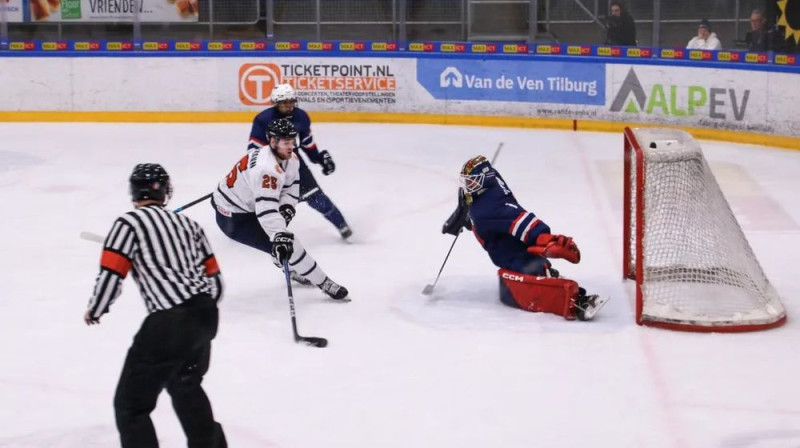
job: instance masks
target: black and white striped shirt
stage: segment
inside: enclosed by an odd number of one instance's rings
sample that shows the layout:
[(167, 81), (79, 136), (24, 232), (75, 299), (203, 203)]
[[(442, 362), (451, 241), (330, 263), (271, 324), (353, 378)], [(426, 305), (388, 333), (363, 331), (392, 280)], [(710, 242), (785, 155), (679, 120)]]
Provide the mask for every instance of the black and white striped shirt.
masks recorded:
[(149, 312), (169, 309), (199, 294), (208, 294), (215, 300), (219, 300), (223, 290), (222, 278), (214, 255), (201, 227), (189, 218), (154, 204), (144, 206), (123, 215), (116, 220), (105, 240), (101, 261), (101, 267), (88, 308), (91, 318), (98, 318), (108, 311), (110, 306), (121, 292), (123, 280), (131, 269)]

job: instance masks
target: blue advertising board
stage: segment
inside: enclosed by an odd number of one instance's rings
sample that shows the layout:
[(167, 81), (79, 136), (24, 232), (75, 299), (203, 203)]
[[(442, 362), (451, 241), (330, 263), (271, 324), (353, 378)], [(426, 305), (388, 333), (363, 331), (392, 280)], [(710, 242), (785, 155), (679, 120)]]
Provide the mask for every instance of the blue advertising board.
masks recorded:
[(589, 64), (577, 62), (558, 62), (522, 60), (510, 60), (499, 63), (495, 60), (472, 60), (420, 59), (417, 63), (417, 80), (434, 98), (454, 100), (503, 101), (564, 104), (601, 105), (605, 103), (605, 79), (606, 73), (604, 64)]

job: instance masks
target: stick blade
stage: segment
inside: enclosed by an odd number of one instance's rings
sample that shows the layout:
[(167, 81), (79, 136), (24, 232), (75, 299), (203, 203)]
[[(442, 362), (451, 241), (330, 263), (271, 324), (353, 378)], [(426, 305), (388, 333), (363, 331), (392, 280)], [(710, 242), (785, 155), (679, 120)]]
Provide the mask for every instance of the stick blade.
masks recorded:
[(429, 284), (425, 286), (422, 292), (423, 295), (430, 295), (432, 294), (434, 289), (434, 285), (430, 284)]
[(321, 348), (327, 347), (328, 343), (327, 339), (318, 337), (298, 337), (296, 342), (301, 342), (306, 345)]
[(106, 239), (102, 236), (91, 232), (85, 232), (85, 231), (80, 233), (80, 238), (85, 240), (99, 243), (103, 243)]

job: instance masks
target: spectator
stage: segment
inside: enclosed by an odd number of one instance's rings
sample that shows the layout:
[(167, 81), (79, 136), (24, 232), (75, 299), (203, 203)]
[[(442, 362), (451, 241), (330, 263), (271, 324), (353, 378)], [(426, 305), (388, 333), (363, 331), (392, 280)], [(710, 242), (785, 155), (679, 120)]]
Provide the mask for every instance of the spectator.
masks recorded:
[(702, 19), (698, 27), (698, 34), (694, 38), (690, 40), (686, 48), (689, 49), (714, 50), (719, 50), (722, 48), (719, 40), (717, 37), (716, 33), (712, 32), (710, 23), (708, 19)]
[(764, 13), (758, 9), (754, 9), (751, 14), (750, 19), (751, 31), (747, 32), (745, 39), (749, 51), (758, 52), (777, 50), (781, 48), (780, 36), (776, 33), (774, 29), (768, 29)]
[(610, 15), (607, 21), (607, 32), (606, 45), (637, 46), (635, 22), (632, 17), (623, 7), (621, 2), (617, 0), (613, 0), (610, 4)]

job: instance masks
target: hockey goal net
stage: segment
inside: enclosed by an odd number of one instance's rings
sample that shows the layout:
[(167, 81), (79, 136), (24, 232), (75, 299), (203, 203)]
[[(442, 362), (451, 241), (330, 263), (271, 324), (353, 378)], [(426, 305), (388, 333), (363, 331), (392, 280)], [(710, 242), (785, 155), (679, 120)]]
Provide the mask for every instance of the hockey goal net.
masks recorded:
[(777, 293), (765, 275), (703, 155), (699, 144), (686, 132), (669, 129), (626, 129), (624, 155), (624, 199), (623, 272), (625, 277), (636, 280), (636, 319), (638, 324), (690, 331), (727, 332), (760, 330), (782, 325), (786, 318), (784, 308)]

